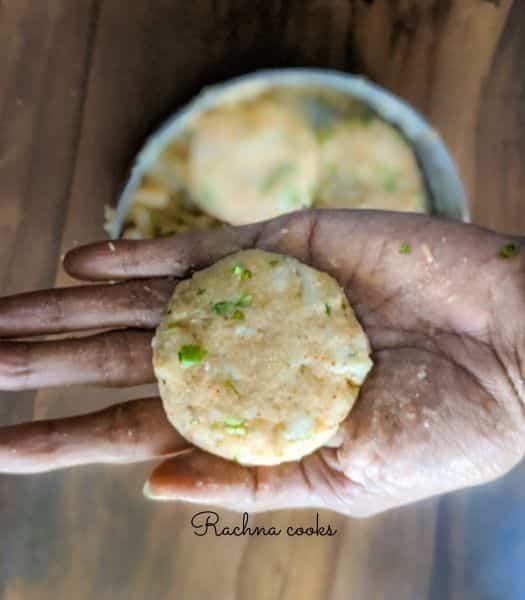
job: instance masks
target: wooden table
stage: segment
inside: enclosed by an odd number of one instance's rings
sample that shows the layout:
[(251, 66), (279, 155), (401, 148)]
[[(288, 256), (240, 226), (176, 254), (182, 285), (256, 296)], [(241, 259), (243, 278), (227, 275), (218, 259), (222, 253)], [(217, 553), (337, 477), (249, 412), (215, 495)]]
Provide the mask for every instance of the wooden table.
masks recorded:
[[(525, 2), (518, 0), (244, 0), (0, 0), (0, 276), (2, 294), (69, 283), (59, 269), (59, 255), (73, 245), (102, 237), (103, 206), (114, 201), (129, 161), (150, 129), (205, 84), (260, 67), (314, 65), (364, 73), (416, 105), (444, 135), (467, 185), (474, 222), (509, 232), (525, 232), (525, 35)], [(0, 591), (4, 600), (109, 599), (252, 599), (517, 600), (525, 595), (525, 472), (521, 467), (494, 484), (428, 501), (369, 520), (353, 521), (325, 512), (320, 517), (340, 531), (332, 538), (218, 538), (194, 536), (188, 522), (195, 506), (145, 503), (140, 492), (150, 464), (135, 468), (90, 467), (28, 478), (0, 477)], [(85, 412), (139, 394), (85, 389), (1, 395), (0, 423)], [(258, 524), (308, 524), (312, 512), (278, 512), (255, 519)], [(223, 512), (223, 521), (233, 523), (236, 516)]]

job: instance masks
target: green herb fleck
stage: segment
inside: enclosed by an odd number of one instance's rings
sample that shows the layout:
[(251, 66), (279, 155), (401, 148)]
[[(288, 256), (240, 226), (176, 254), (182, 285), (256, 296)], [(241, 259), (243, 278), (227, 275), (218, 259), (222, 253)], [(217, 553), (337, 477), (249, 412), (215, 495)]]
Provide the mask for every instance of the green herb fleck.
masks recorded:
[(280, 263), (281, 262), (277, 259), (273, 260), (270, 260), (269, 263), (271, 267), (275, 267), (279, 265)]
[(364, 106), (362, 111), (360, 115), (360, 120), (363, 124), (368, 125), (368, 126), (372, 124), (375, 119), (376, 115), (375, 114), (368, 106)]
[(241, 436), (245, 436), (246, 434), (246, 430), (243, 426), (240, 426), (236, 427), (225, 427), (225, 430), (229, 433), (233, 435)]
[(251, 271), (240, 264), (235, 264), (232, 268), (231, 270), (232, 274), (233, 274), (238, 277), (242, 281), (246, 280), (251, 279), (252, 275)]
[(251, 305), (253, 298), (254, 297), (250, 294), (243, 294), (240, 299), (236, 301), (236, 306), (241, 307), (247, 307)]
[(385, 169), (385, 170), (382, 176), (382, 184), (385, 191), (390, 194), (394, 193), (398, 190), (399, 178), (397, 173), (389, 169)]
[(199, 346), (193, 345), (184, 345), (180, 347), (178, 354), (179, 361), (183, 367), (188, 367), (193, 366), (199, 363), (207, 357), (208, 353), (207, 351)]
[(284, 162), (276, 166), (263, 181), (260, 187), (262, 192), (268, 192), (272, 190), (276, 185), (287, 178), (296, 170), (296, 166), (293, 164), (288, 162)]
[(501, 247), (499, 253), (499, 257), (503, 259), (507, 259), (512, 257), (516, 255), (520, 252), (520, 246), (515, 243), (510, 243)]
[(326, 143), (328, 141), (333, 137), (334, 133), (332, 128), (325, 127), (317, 130), (316, 135), (318, 142), (322, 145)]
[(245, 420), (236, 418), (230, 417), (229, 418), (225, 418), (223, 422), (224, 426), (229, 427), (237, 427), (242, 426), (244, 425), (244, 421)]
[(201, 295), (205, 293), (206, 290), (203, 288), (199, 288), (197, 292), (197, 295)]
[(329, 304), (325, 303), (324, 308), (325, 306), (325, 312), (327, 316), (330, 316), (331, 312), (331, 306)]
[(403, 242), (399, 247), (399, 253), (404, 254), (409, 254), (411, 251), (411, 246), (407, 242)]
[(234, 383), (230, 380), (226, 380), (224, 383), (225, 387), (230, 390), (238, 397), (240, 397), (240, 394)]
[(244, 312), (240, 308), (248, 307), (251, 303), (253, 298), (251, 294), (245, 294), (235, 301), (222, 301), (213, 305), (213, 309), (215, 313), (226, 318), (230, 317), (237, 320), (241, 320), (244, 319)]
[(177, 329), (183, 326), (181, 321), (174, 321), (172, 322), (167, 324), (166, 328), (164, 330), (165, 332), (169, 332)]
[(242, 436), (246, 435), (246, 429), (244, 426), (244, 420), (233, 418), (227, 418), (223, 420), (224, 429), (229, 433), (235, 435)]
[(217, 303), (213, 305), (213, 309), (217, 315), (228, 317), (232, 315), (235, 309), (236, 305), (234, 302), (228, 301), (223, 301)]
[(200, 421), (196, 418), (192, 418), (189, 423), (190, 426), (194, 426), (198, 424), (199, 422)]
[(302, 197), (300, 192), (295, 186), (289, 185), (284, 189), (280, 195), (280, 200), (284, 208), (296, 208), (302, 204)]
[(342, 122), (342, 125), (350, 127), (362, 124), (368, 127), (375, 121), (376, 117), (376, 113), (371, 109), (365, 105), (354, 111)]

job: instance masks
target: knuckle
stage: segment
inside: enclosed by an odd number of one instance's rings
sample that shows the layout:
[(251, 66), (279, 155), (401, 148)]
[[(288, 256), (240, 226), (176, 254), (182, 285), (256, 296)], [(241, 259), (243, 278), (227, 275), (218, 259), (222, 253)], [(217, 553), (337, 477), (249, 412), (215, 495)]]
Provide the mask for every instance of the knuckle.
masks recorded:
[(338, 511), (343, 512), (349, 508), (362, 491), (361, 486), (357, 485), (355, 481), (347, 477), (343, 471), (338, 469), (334, 469), (325, 459), (322, 453), (317, 453), (302, 461), (303, 467), (303, 474), (309, 485), (313, 493), (320, 498), (327, 507), (332, 507)]
[(126, 300), (127, 308), (133, 315), (132, 319), (136, 327), (144, 327), (155, 326), (159, 321), (161, 312), (169, 297), (167, 294), (162, 294), (157, 291), (155, 282), (146, 281), (139, 281), (129, 284), (126, 291), (127, 295)]
[(64, 320), (64, 301), (65, 299), (63, 290), (55, 290), (49, 295), (45, 301), (46, 315), (48, 321), (52, 324), (61, 324)]
[(146, 377), (145, 369), (151, 364), (151, 349), (146, 342), (143, 332), (131, 330), (127, 331), (116, 331), (109, 333), (101, 334), (92, 340), (93, 352), (96, 357), (96, 368), (103, 385), (114, 386), (131, 385), (143, 383)]
[(29, 356), (29, 346), (26, 344), (6, 342), (0, 344), (0, 389), (4, 389), (14, 391), (24, 390), (33, 371)]
[(141, 435), (136, 416), (134, 411), (122, 405), (117, 405), (109, 409), (108, 429), (107, 436), (115, 458), (124, 457), (129, 457), (130, 453), (138, 449), (141, 444)]

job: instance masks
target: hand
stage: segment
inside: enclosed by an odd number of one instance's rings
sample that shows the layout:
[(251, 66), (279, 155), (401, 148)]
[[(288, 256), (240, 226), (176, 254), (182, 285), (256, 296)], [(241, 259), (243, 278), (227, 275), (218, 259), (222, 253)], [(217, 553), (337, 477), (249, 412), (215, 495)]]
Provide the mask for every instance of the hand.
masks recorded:
[[(416, 215), (367, 211), (305, 211), (255, 225), (186, 234), (160, 240), (104, 242), (75, 249), (64, 258), (65, 269), (77, 279), (106, 281), (101, 285), (38, 292), (0, 299), (0, 337), (23, 337), (103, 329), (108, 331), (87, 337), (45, 341), (7, 341), (0, 343), (0, 389), (18, 390), (53, 385), (92, 384), (124, 386), (153, 382), (150, 341), (162, 310), (179, 278), (241, 248), (256, 247), (293, 256), (334, 276), (344, 289), (370, 339), (375, 364), (355, 405), (332, 444), (298, 462), (272, 467), (244, 467), (193, 448), (169, 425), (158, 398), (138, 400), (79, 417), (22, 424), (0, 429), (0, 471), (15, 473), (31, 473), (87, 463), (120, 463), (170, 457), (154, 470), (145, 491), (150, 497), (204, 502), (238, 510), (256, 511), (301, 506), (324, 507), (355, 516), (367, 515), (450, 490), (486, 482), (503, 474), (523, 457), (525, 418), (525, 258), (521, 252), (504, 259), (499, 256), (502, 246), (519, 242), (473, 226)], [(109, 280), (126, 280), (110, 286)]]

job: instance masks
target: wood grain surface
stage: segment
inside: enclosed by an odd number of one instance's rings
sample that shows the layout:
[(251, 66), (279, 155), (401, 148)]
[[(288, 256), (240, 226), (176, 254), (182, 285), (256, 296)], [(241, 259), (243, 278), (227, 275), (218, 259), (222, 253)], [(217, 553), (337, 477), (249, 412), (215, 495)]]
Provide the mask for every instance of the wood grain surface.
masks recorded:
[[(74, 245), (102, 237), (103, 206), (114, 202), (130, 161), (148, 131), (206, 84), (261, 67), (312, 65), (362, 73), (415, 104), (442, 133), (457, 162), (468, 192), (474, 222), (502, 231), (525, 232), (525, 2), (513, 0), (134, 0), (0, 0), (0, 290), (4, 294), (69, 282), (59, 269), (59, 255)], [(0, 476), (0, 596), (6, 600), (162, 599), (403, 600), (517, 600), (525, 597), (525, 468), (519, 467), (499, 482), (421, 503), (362, 522), (323, 512), (320, 519), (338, 529), (337, 537), (218, 538), (194, 536), (189, 523), (196, 506), (145, 503), (140, 491), (150, 465), (135, 467), (90, 467), (31, 477)], [(112, 392), (83, 388), (0, 396), (0, 423), (84, 412), (141, 394), (139, 389)], [(309, 524), (316, 514), (301, 510), (254, 517), (253, 523), (279, 526)], [(222, 511), (223, 523), (236, 523), (238, 516)]]

